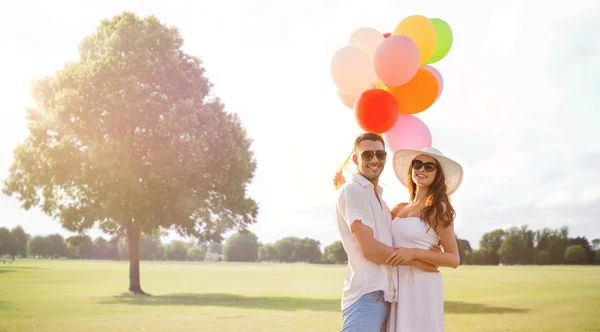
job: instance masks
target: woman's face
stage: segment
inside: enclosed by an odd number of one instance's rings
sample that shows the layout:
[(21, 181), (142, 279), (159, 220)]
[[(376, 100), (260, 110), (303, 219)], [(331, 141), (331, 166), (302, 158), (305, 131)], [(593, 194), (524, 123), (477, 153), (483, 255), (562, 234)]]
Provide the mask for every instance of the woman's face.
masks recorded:
[(420, 155), (414, 158), (411, 165), (411, 173), (412, 181), (418, 186), (424, 186), (422, 187), (430, 186), (434, 181), (436, 177), (438, 170), (438, 165), (435, 159), (428, 155)]

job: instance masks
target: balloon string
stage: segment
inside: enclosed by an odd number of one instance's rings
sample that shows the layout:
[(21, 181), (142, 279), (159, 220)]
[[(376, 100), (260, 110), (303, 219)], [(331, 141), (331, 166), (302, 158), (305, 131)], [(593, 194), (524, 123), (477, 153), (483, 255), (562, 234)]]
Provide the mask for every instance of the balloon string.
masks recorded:
[(339, 169), (338, 172), (341, 172), (346, 166), (350, 159), (354, 153), (354, 149), (352, 149), (352, 150)]

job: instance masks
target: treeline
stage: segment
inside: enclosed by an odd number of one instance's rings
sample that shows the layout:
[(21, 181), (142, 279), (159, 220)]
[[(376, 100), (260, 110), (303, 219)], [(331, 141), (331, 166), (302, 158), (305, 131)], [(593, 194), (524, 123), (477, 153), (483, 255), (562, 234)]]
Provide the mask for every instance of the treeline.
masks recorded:
[[(46, 258), (94, 259), (113, 260), (127, 260), (129, 256), (128, 244), (125, 237), (114, 237), (107, 239), (101, 236), (94, 239), (86, 235), (78, 235), (65, 238), (59, 234), (52, 234), (45, 236), (31, 236), (23, 231), (22, 227), (18, 226), (9, 231), (7, 228), (0, 228), (0, 256), (19, 257)], [(212, 247), (220, 247), (220, 244), (211, 244), (187, 242), (176, 240), (164, 245), (158, 236), (149, 236), (143, 235), (140, 240), (140, 257), (144, 260), (188, 260), (201, 261), (205, 259), (207, 250), (216, 250)]]
[[(255, 234), (246, 231), (236, 233), (227, 239), (224, 244), (211, 242), (174, 240), (164, 245), (158, 236), (142, 235), (140, 242), (140, 259), (146, 260), (203, 261), (260, 262), (279, 262), (290, 263), (303, 262), (317, 264), (342, 264), (347, 262), (347, 256), (340, 241), (336, 241), (321, 250), (319, 241), (309, 238), (285, 237), (273, 243), (261, 243)], [(569, 237), (568, 228), (532, 230), (525, 226), (506, 229), (497, 229), (484, 234), (479, 243), (479, 249), (473, 250), (468, 240), (457, 238), (462, 265), (497, 265), (596, 264), (600, 263), (600, 239), (595, 239), (589, 242), (586, 237)], [(10, 229), (0, 227), (0, 256), (26, 257), (119, 260), (127, 260), (129, 256), (126, 238), (113, 237), (107, 240), (101, 236), (93, 239), (85, 235), (80, 235), (64, 238), (58, 234), (32, 237), (24, 232), (21, 226)]]
[(533, 230), (525, 225), (520, 227), (514, 227), (507, 230), (497, 229), (484, 234), (480, 241), (478, 250), (473, 250), (467, 240), (458, 239), (461, 264), (472, 265), (529, 265), (533, 264), (542, 265), (569, 264), (600, 264), (600, 239), (593, 239), (590, 243), (586, 237), (569, 237), (568, 226), (557, 229), (546, 228), (539, 230)]
[[(324, 254), (320, 251), (320, 243), (313, 239), (306, 238), (286, 237), (272, 244), (263, 244), (259, 242), (255, 234), (248, 232), (241, 232), (230, 236), (224, 244), (212, 242), (174, 240), (166, 244), (162, 243), (159, 237), (143, 235), (140, 240), (140, 260), (206, 261), (223, 261), (250, 262), (262, 261), (269, 262), (280, 262), (335, 263), (344, 263), (348, 260), (340, 241), (325, 248)], [(11, 230), (4, 228), (0, 228), (0, 256), (42, 258), (98, 259), (107, 260), (127, 260), (129, 256), (128, 243), (125, 237), (115, 237), (108, 239), (101, 237), (93, 239), (86, 235), (80, 235), (64, 238), (58, 234), (31, 237), (18, 225)]]

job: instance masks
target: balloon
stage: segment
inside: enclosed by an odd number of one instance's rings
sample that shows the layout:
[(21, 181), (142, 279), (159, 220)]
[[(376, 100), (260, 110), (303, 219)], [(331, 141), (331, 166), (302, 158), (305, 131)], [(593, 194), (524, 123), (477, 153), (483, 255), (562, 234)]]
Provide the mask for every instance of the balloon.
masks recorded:
[(392, 35), (390, 34), (392, 33), (387, 32), (389, 33), (385, 33), (382, 35), (386, 38), (387, 38)]
[(401, 86), (388, 88), (388, 92), (394, 96), (398, 104), (400, 113), (409, 114), (413, 114), (421, 112), (430, 107), (435, 101), (438, 95), (439, 87), (438, 82), (434, 74), (424, 68), (419, 68), (417, 73), (411, 81)]
[(398, 106), (394, 98), (386, 91), (379, 89), (372, 89), (364, 92), (360, 95), (354, 104), (355, 116), (357, 122), (361, 129), (367, 132), (384, 133), (392, 127), (396, 121), (398, 114), (397, 110)]
[(377, 48), (373, 61), (376, 75), (382, 83), (389, 87), (399, 86), (404, 84), (411, 80), (416, 73), (419, 67), (419, 51), (417, 45), (408, 37), (400, 35), (393, 35), (384, 40)]
[(412, 39), (418, 47), (420, 54), (420, 64), (424, 64), (431, 56), (436, 48), (437, 36), (436, 28), (432, 22), (427, 17), (419, 15), (413, 15), (407, 17), (400, 22), (395, 28), (392, 35), (403, 35)]
[(362, 49), (368, 55), (372, 58), (378, 45), (386, 38), (382, 34), (373, 28), (364, 27), (358, 29), (351, 35), (349, 39), (348, 46), (353, 46)]
[(435, 68), (433, 66), (427, 65), (423, 65), (422, 68), (424, 68), (431, 72), (435, 76), (438, 83), (439, 88), (438, 93), (436, 99), (437, 100), (441, 94), (443, 89), (443, 79), (440, 72)]
[(424, 122), (415, 116), (404, 114), (398, 114), (395, 124), (386, 132), (383, 135), (384, 140), (388, 149), (393, 153), (400, 149), (411, 149), (420, 150), (426, 147), (431, 147), (432, 143), (431, 132)]
[(337, 92), (338, 96), (343, 104), (347, 107), (353, 110), (354, 104), (357, 98), (354, 96), (345, 94), (339, 90), (337, 90)]
[(356, 47), (350, 46), (346, 46), (337, 50), (334, 54), (331, 61), (330, 66), (331, 75), (334, 83), (338, 89), (346, 94), (357, 96), (366, 90), (371, 88), (377, 84), (377, 78), (374, 71), (372, 59), (362, 50)]
[(388, 87), (384, 84), (381, 82), (379, 82), (379, 88), (383, 90), (388, 91)]
[(437, 18), (429, 19), (435, 27), (437, 35), (437, 41), (436, 46), (432, 54), (429, 58), (425, 63), (428, 64), (434, 63), (440, 60), (446, 56), (451, 48), (453, 41), (453, 35), (452, 31), (450, 27), (446, 22), (441, 19)]

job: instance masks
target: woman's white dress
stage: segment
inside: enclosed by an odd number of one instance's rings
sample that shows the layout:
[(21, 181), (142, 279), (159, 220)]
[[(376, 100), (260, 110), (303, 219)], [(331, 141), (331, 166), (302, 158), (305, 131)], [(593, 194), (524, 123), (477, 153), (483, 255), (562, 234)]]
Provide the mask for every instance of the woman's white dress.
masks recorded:
[[(435, 332), (444, 331), (444, 308), (443, 285), (441, 273), (426, 272), (416, 267), (408, 266), (399, 266), (397, 270), (398, 276), (398, 303), (391, 303), (387, 332)], [(437, 244), (439, 239), (435, 231), (417, 217), (410, 217), (406, 218), (396, 218), (392, 221), (391, 228), (394, 246), (399, 246), (411, 248), (419, 248), (428, 250), (431, 245)]]

